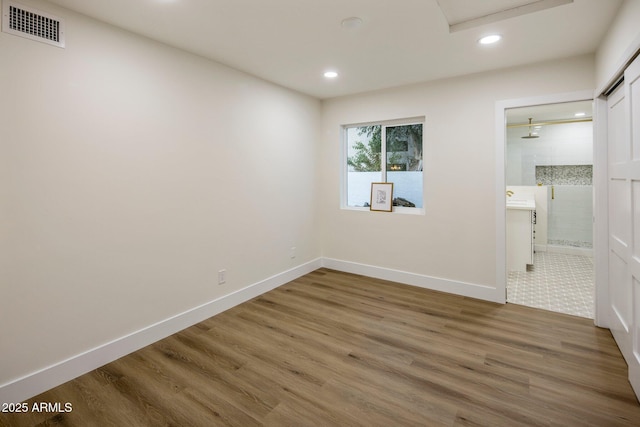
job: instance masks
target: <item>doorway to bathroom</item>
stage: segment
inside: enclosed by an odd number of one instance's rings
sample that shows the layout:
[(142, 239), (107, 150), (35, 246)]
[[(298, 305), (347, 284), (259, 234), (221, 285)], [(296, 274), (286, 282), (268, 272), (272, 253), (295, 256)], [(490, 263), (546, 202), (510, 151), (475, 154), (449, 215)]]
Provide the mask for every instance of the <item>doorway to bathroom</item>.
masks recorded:
[(507, 302), (589, 318), (594, 318), (593, 237), (593, 102), (589, 100), (512, 108), (506, 109), (505, 153), (506, 163), (505, 183), (506, 203)]

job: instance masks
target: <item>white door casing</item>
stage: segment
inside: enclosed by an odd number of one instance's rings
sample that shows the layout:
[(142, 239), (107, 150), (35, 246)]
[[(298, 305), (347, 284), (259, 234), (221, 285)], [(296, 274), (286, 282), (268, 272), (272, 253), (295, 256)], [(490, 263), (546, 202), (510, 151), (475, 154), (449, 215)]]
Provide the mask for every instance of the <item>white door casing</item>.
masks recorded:
[[(505, 195), (506, 185), (506, 113), (507, 109), (590, 100), (594, 98), (592, 89), (583, 91), (571, 92), (504, 100), (497, 101), (495, 107), (496, 163), (496, 241), (496, 289), (494, 301), (501, 303), (506, 303), (506, 284), (507, 280), (506, 253), (506, 199)], [(596, 324), (603, 324), (606, 322), (600, 322), (596, 311)], [(594, 150), (594, 162), (597, 160)]]

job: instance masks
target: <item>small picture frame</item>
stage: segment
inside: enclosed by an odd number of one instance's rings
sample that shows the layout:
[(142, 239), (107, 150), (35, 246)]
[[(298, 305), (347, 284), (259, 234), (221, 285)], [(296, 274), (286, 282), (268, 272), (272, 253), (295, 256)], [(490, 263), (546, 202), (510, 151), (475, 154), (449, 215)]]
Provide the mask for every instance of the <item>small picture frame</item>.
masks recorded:
[(381, 183), (375, 182), (371, 184), (371, 190), (370, 211), (379, 211), (390, 212), (392, 211), (393, 189), (393, 183)]

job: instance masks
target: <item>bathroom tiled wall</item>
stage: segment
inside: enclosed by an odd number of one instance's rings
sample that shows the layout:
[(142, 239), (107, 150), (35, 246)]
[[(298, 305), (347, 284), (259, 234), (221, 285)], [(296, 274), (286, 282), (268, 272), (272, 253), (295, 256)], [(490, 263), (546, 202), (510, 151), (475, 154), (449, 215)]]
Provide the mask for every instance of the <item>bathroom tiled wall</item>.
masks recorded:
[(593, 248), (592, 220), (593, 212), (593, 169), (592, 165), (562, 165), (558, 166), (536, 166), (536, 181), (554, 189), (549, 191), (548, 206), (548, 244), (562, 246), (585, 248)]
[(540, 139), (522, 139), (523, 132), (527, 129), (519, 128), (507, 128), (507, 166), (506, 175), (507, 185), (536, 185), (536, 167), (540, 165), (567, 167), (563, 165), (593, 165), (593, 132), (592, 123), (572, 123), (560, 125), (545, 126), (539, 131)]
[(553, 185), (553, 199), (551, 199), (551, 192), (549, 192), (548, 209), (548, 244), (552, 245), (588, 248), (593, 248), (593, 187), (585, 185)]

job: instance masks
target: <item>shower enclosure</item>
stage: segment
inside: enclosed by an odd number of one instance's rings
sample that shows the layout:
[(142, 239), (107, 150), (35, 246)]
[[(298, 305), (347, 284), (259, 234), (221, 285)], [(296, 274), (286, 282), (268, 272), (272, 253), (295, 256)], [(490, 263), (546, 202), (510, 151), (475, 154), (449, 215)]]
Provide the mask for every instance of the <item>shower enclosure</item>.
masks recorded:
[(592, 215), (593, 217), (593, 165), (559, 165), (557, 166), (536, 166), (536, 181), (551, 188), (548, 194), (548, 241), (549, 249), (560, 248), (578, 248), (589, 250), (593, 249)]

